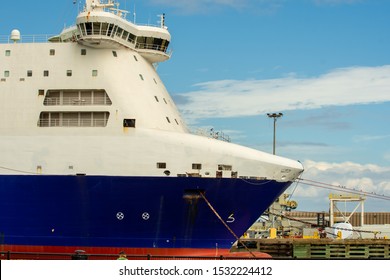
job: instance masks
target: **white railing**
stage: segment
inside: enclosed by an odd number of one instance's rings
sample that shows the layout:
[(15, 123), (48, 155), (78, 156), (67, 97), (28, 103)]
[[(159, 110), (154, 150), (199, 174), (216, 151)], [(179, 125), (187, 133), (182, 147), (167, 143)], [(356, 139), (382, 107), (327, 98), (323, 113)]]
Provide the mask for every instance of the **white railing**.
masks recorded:
[[(42, 34), (44, 35), (24, 35), (20, 36), (20, 40), (19, 40), (16, 42), (15, 43), (42, 43), (48, 42), (49, 38), (50, 38), (56, 35)], [(0, 35), (0, 43), (4, 44), (9, 43), (14, 43), (14, 42), (15, 41), (11, 39), (11, 36), (4, 35)]]
[(153, 50), (160, 51), (166, 53), (167, 53), (167, 48), (168, 47), (155, 44), (138, 43), (136, 43), (136, 49), (138, 49)]
[(212, 128), (210, 129), (206, 129), (198, 128), (190, 132), (193, 134), (206, 137), (215, 139), (227, 142), (231, 142), (231, 140), (229, 136), (224, 133), (220, 131), (216, 131)]
[(111, 100), (107, 97), (87, 97), (79, 99), (80, 98), (69, 98), (63, 97), (62, 99), (58, 97), (46, 97), (44, 101), (44, 105), (49, 106), (57, 106), (61, 105), (68, 106), (77, 106), (98, 105), (112, 105), (112, 104)]
[(105, 127), (107, 124), (108, 119), (77, 119), (67, 118), (64, 118), (60, 119), (50, 119), (52, 120), (45, 119), (39, 120), (38, 125), (40, 127)]

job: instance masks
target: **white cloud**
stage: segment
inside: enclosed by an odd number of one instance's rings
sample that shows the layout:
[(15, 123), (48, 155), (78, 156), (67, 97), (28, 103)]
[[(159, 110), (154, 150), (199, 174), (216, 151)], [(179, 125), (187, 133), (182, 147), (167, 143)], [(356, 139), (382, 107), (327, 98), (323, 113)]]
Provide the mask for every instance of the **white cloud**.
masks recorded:
[(390, 100), (390, 65), (376, 67), (356, 67), (337, 69), (326, 74), (312, 78), (300, 78), (291, 76), (277, 79), (261, 80), (225, 80), (213, 81), (197, 84), (198, 90), (185, 93), (177, 94), (178, 98), (186, 102), (180, 102), (179, 108), (186, 119), (192, 121), (197, 119), (247, 116), (263, 114), (272, 111), (283, 111), (301, 109), (314, 109), (329, 106), (337, 106), (386, 102)]
[(383, 140), (389, 138), (390, 138), (390, 135), (358, 135), (360, 136), (355, 136), (354, 139), (355, 142), (368, 142), (372, 141)]
[[(301, 183), (294, 192), (294, 199), (303, 202), (299, 204), (306, 210), (321, 209), (327, 209), (328, 205), (328, 197), (329, 193), (336, 193), (336, 190), (331, 190), (325, 187), (338, 186), (342, 186), (348, 189), (354, 189), (358, 191), (362, 191), (368, 193), (373, 193), (390, 197), (390, 166), (380, 166), (372, 164), (361, 164), (350, 162), (337, 163), (321, 162), (306, 160), (304, 162), (305, 170), (302, 177), (308, 185)], [(389, 206), (389, 201), (379, 199), (375, 198), (367, 197), (367, 201), (372, 205), (366, 211), (388, 211)], [(337, 188), (342, 192), (344, 188)]]

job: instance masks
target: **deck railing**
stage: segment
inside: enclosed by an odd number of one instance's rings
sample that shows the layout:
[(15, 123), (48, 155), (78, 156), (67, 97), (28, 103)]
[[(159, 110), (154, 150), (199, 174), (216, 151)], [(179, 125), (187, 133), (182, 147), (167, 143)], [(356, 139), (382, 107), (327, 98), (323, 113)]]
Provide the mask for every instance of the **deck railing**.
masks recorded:
[[(19, 40), (16, 42), (14, 43), (43, 43), (48, 42), (49, 38), (53, 37), (55, 35), (43, 34), (41, 35), (21, 35)], [(13, 43), (15, 42), (11, 39), (11, 36), (4, 35), (0, 35), (0, 43), (4, 44)]]

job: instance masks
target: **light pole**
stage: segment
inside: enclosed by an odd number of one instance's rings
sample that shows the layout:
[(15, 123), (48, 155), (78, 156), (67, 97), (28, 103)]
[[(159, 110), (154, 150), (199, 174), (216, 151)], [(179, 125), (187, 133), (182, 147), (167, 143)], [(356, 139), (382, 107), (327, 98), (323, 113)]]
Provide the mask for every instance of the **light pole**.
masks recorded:
[(269, 118), (273, 118), (274, 120), (274, 124), (273, 141), (273, 154), (275, 155), (276, 138), (276, 123), (277, 119), (283, 116), (283, 113), (267, 113), (267, 115)]

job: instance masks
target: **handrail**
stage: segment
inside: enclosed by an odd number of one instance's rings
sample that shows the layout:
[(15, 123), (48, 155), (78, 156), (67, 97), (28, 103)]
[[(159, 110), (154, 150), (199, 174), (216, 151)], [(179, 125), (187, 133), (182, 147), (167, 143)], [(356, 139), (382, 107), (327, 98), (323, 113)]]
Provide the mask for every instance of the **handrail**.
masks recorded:
[[(48, 42), (49, 38), (50, 38), (56, 35), (43, 34), (39, 34), (41, 35), (23, 35), (19, 38), (21, 39), (16, 42), (18, 43), (43, 43)], [(14, 43), (14, 40), (11, 39), (11, 36), (7, 35), (0, 35), (0, 43), (4, 44), (5, 43)]]
[(66, 118), (62, 118), (60, 119), (40, 119), (38, 122), (38, 126), (41, 127), (106, 127), (108, 119), (101, 118), (95, 119), (78, 119)]
[(112, 104), (111, 100), (107, 97), (84, 97), (80, 98), (70, 97), (46, 97), (43, 104), (47, 106), (58, 106), (62, 105), (67, 106), (78, 106), (97, 105), (112, 105)]

